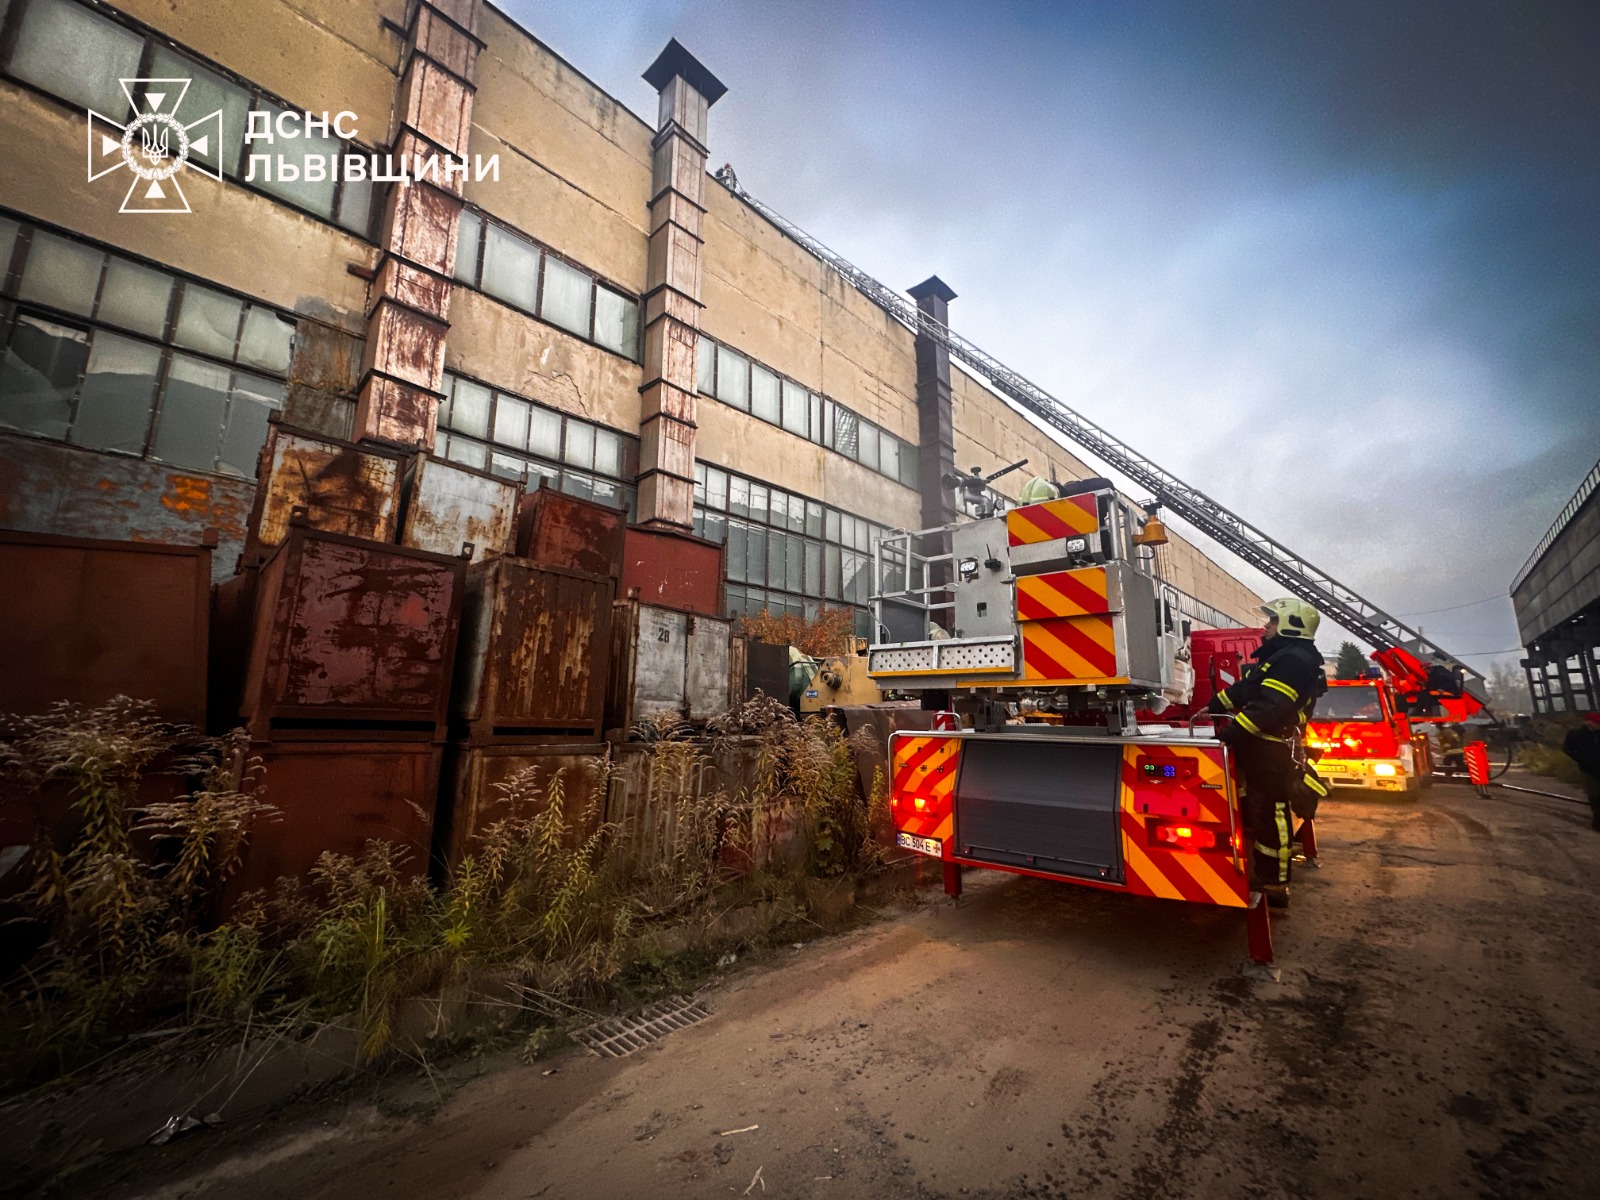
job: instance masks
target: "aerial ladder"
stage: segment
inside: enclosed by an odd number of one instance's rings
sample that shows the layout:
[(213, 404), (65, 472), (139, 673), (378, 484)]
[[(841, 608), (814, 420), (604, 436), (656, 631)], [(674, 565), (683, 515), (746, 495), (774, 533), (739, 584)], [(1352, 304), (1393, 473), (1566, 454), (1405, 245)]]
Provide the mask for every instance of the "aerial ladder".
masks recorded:
[(1157, 504), (1180, 516), (1194, 527), (1375, 648), (1376, 656), (1403, 692), (1425, 691), (1429, 659), (1461, 677), (1463, 696), (1451, 703), (1439, 696), (1447, 718), (1461, 721), (1488, 703), (1483, 675), (1413, 629), (1190, 484), (1186, 483), (920, 309), (907, 298), (860, 270), (739, 187), (727, 167), (716, 178), (773, 224), (835, 270), (857, 290), (914, 333), (928, 337), (993, 386), (995, 390), (1149, 492)]
[[(1229, 747), (1193, 722), (1162, 725), (1149, 714), (1191, 699), (1189, 624), (1177, 617), (1177, 593), (1163, 578), (1155, 548), (1167, 539), (1156, 513), (1164, 507), (1367, 642), (1398, 688), (1457, 721), (1484, 707), (1483, 676), (1221, 504), (1154, 463), (823, 245), (743, 190), (726, 166), (715, 178), (909, 330), (934, 341), (1014, 404), (1152, 494), (1152, 502), (1135, 506), (1105, 477), (1058, 484), (1003, 513), (986, 486), (1004, 471), (947, 477), (973, 517), (932, 530), (892, 531), (874, 545), (873, 641), (867, 670), (879, 685), (945, 699), (932, 730), (899, 732), (889, 738), (890, 800), (898, 845), (942, 861), (946, 892), (960, 895), (962, 867), (983, 867), (1097, 888), (1243, 911), (1254, 964), (1274, 972), (1268, 906), (1252, 880), (1237, 775)], [(1425, 656), (1462, 683), (1451, 694), (1430, 688)], [(1044, 723), (1017, 723), (1024, 714), (1044, 715)]]

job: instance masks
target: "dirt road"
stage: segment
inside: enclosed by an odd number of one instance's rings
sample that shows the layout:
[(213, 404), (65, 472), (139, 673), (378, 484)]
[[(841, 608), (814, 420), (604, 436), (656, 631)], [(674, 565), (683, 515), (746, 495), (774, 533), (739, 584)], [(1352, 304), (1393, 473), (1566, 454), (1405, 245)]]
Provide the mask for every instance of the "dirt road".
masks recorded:
[(625, 1060), (603, 1061), (577, 1051), (472, 1081), (424, 1119), (357, 1103), (320, 1122), (226, 1144), (158, 1188), (111, 1187), (109, 1195), (268, 1197), (398, 1196), (507, 1198), (666, 1197), (1168, 1197), (1600, 1195), (1600, 947), (1600, 841), (1581, 806), (1531, 797), (1479, 799), (1463, 786), (1439, 786), (1420, 803), (1337, 798), (1319, 821), (1324, 867), (1297, 872), (1292, 913), (1274, 927), (1284, 978), (1278, 985), (1241, 976), (1244, 942), (1238, 915), (1115, 896), (986, 872), (970, 875), (962, 904), (936, 901), (741, 974), (708, 993), (715, 1015)]

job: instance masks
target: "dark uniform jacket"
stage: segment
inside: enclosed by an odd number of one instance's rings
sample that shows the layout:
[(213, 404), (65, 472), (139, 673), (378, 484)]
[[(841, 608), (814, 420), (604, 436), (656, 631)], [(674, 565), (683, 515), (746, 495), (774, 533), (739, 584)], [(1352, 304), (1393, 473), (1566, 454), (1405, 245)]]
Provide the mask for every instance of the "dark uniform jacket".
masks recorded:
[(1592, 725), (1586, 725), (1574, 729), (1568, 732), (1563, 743), (1563, 750), (1578, 766), (1581, 771), (1594, 776), (1600, 776), (1600, 729)]
[(1321, 654), (1310, 640), (1278, 636), (1266, 640), (1254, 655), (1256, 661), (1237, 682), (1213, 697), (1208, 710), (1214, 714), (1229, 713), (1234, 717), (1230, 732), (1234, 738), (1243, 733), (1251, 738), (1285, 743), (1296, 741), (1317, 700), (1327, 687)]

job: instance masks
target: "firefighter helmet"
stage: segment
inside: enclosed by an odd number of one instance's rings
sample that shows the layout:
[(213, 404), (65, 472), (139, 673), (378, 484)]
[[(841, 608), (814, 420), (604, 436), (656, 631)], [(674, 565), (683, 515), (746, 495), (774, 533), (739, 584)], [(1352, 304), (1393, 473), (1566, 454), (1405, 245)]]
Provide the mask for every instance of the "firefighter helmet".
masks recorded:
[(1262, 611), (1278, 621), (1278, 631), (1281, 636), (1313, 640), (1320, 623), (1320, 614), (1309, 604), (1296, 598), (1286, 597), (1273, 600), (1262, 607)]

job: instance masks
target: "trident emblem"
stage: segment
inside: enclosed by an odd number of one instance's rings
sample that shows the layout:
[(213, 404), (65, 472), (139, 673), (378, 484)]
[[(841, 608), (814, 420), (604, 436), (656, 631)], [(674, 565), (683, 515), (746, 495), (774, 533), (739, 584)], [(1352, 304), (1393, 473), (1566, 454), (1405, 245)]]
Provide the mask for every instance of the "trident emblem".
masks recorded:
[(186, 213), (192, 211), (176, 177), (187, 165), (220, 180), (223, 172), (189, 156), (193, 154), (215, 158), (224, 147), (221, 109), (185, 125), (177, 115), (192, 80), (180, 78), (134, 78), (118, 80), (133, 114), (126, 126), (91, 110), (88, 123), (88, 179), (92, 181), (126, 166), (134, 177), (119, 211), (126, 213)]

